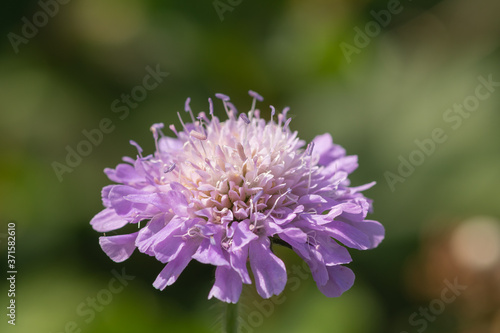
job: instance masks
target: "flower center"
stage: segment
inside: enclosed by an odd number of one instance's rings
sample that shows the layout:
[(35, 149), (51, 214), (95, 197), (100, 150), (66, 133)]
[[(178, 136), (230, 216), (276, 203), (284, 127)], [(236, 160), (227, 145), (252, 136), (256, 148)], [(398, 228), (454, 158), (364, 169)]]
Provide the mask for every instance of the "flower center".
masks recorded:
[[(260, 118), (260, 111), (254, 108), (247, 114), (243, 113), (236, 117), (237, 111), (225, 96), (221, 95), (228, 117), (222, 124), (213, 114), (212, 103), (209, 99), (211, 120), (202, 112), (195, 121), (187, 100), (186, 111), (190, 113), (193, 123), (185, 124), (179, 114), (179, 118), (184, 130), (178, 133), (173, 125), (169, 126), (178, 137), (177, 144), (173, 144), (171, 139), (162, 137), (157, 145), (157, 157), (165, 166), (161, 179), (162, 183), (178, 182), (188, 189), (192, 196), (191, 200), (196, 211), (208, 208), (212, 211), (213, 223), (223, 223), (225, 217), (231, 221), (241, 221), (245, 219), (256, 220), (269, 214), (278, 206), (282, 207), (295, 203), (299, 195), (307, 191), (310, 185), (312, 147), (303, 150), (304, 142), (298, 139), (296, 132), (291, 132), (289, 128), (290, 119), (286, 119), (287, 108), (277, 116), (278, 122), (273, 122), (274, 108), (272, 106), (271, 121), (267, 122)], [(155, 138), (157, 138), (156, 128), (152, 128)]]

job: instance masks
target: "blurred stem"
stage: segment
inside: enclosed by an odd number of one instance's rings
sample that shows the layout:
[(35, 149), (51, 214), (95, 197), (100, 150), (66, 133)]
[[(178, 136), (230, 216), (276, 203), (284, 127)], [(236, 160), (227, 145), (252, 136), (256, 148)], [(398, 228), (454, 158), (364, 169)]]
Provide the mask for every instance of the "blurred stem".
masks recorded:
[(227, 303), (226, 307), (225, 326), (225, 332), (228, 333), (237, 333), (238, 331), (238, 303), (235, 304), (231, 303)]

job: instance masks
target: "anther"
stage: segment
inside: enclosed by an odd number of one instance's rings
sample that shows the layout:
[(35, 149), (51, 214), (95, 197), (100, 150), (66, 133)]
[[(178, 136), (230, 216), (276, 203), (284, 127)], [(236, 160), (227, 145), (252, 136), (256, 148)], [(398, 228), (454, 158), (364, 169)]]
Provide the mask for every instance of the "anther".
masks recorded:
[(179, 135), (176, 129), (174, 124), (170, 124), (172, 125), (169, 125), (169, 129), (173, 131), (176, 136), (179, 137)]
[(207, 136), (205, 134), (192, 130), (189, 134), (190, 136), (203, 141), (207, 139)]
[(168, 173), (173, 171), (175, 169), (176, 165), (173, 161), (167, 168), (168, 169), (164, 170), (164, 173)]
[(226, 102), (230, 100), (230, 99), (227, 95), (220, 93), (216, 93), (215, 96), (223, 101), (227, 101)]
[(208, 124), (209, 120), (206, 116), (205, 112), (201, 111), (203, 112), (200, 112), (198, 116), (195, 118), (198, 119), (202, 124), (203, 126), (203, 121), (207, 122)]
[(284, 116), (285, 117), (286, 117), (289, 110), (290, 110), (290, 106), (289, 108), (288, 106), (284, 108), (282, 112)]
[(205, 125), (204, 122), (205, 120), (208, 124), (209, 120), (206, 117), (205, 113), (204, 112), (200, 112), (198, 116), (195, 118), (199, 121), (195, 124), (197, 124), (197, 128), (202, 132), (203, 132), (203, 134), (207, 135), (207, 132), (204, 126)]
[(284, 118), (284, 116), (281, 112), (279, 115), (278, 113), (278, 126), (281, 126)]
[(262, 96), (256, 92), (251, 90), (249, 90), (248, 93), (250, 96), (257, 100), (261, 102), (264, 100)]
[(129, 143), (137, 148), (139, 155), (141, 155), (143, 150), (142, 149), (135, 141), (131, 140), (130, 139)]
[(164, 124), (162, 123), (157, 123), (153, 124), (150, 128), (150, 130), (154, 133), (152, 134), (157, 135), (157, 132), (163, 128), (164, 128)]
[(159, 154), (158, 139), (158, 134), (164, 126), (164, 124), (162, 123), (154, 123), (150, 128), (153, 134), (155, 143), (156, 150)]
[(233, 103), (229, 102), (226, 102), (227, 106), (229, 109), (234, 115), (235, 117), (238, 113), (238, 112), (236, 108)]
[(211, 98), (208, 98), (209, 106), (209, 113), (212, 118), (213, 118), (214, 112), (213, 107), (213, 103)]
[(252, 119), (255, 108), (256, 102), (256, 100), (263, 101), (263, 97), (257, 93), (251, 90), (248, 91), (250, 92), (248, 92), (251, 97), (253, 97), (251, 109), (248, 114), (249, 114), (249, 118)]
[(305, 153), (307, 156), (311, 156), (314, 148), (314, 142), (310, 142), (307, 146)]
[(228, 103), (230, 99), (227, 95), (220, 93), (216, 93), (215, 96), (223, 101), (224, 106), (226, 113), (228, 117), (228, 118), (233, 119), (232, 113), (230, 113), (228, 107), (227, 103)]
[(250, 124), (250, 121), (248, 117), (245, 113), (241, 113), (239, 116), (246, 124)]
[(290, 123), (291, 121), (291, 118), (288, 118), (285, 123), (283, 127), (283, 130), (284, 132)]

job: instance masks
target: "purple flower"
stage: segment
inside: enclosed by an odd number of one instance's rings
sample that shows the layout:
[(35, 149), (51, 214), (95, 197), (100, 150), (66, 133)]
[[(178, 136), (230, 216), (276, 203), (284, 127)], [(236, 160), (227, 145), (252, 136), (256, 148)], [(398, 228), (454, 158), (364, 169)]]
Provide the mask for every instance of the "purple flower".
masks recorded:
[(156, 151), (151, 155), (143, 156), (141, 147), (131, 141), (138, 149), (138, 156), (134, 159), (128, 157), (114, 169), (104, 169), (109, 178), (119, 184), (103, 187), (102, 198), (105, 209), (96, 215), (90, 223), (96, 231), (107, 232), (118, 229), (130, 223), (140, 226), (136, 233), (100, 237), (99, 242), (104, 252), (114, 261), (121, 262), (129, 258), (136, 248), (166, 264), (152, 285), (161, 290), (174, 283), (192, 259), (215, 266), (215, 284), (208, 295), (226, 302), (237, 303), (244, 283), (252, 284), (248, 269), (252, 270), (257, 291), (264, 298), (281, 294), (288, 278), (285, 263), (272, 252), (271, 244), (276, 243), (290, 247), (308, 264), (319, 289), (328, 297), (339, 296), (353, 285), (354, 273), (342, 264), (350, 263), (351, 258), (345, 246), (361, 250), (375, 248), (384, 239), (384, 227), (378, 222), (366, 219), (372, 203), (361, 192), (371, 187), (374, 183), (349, 188), (348, 175), (358, 167), (356, 156), (346, 156), (344, 148), (334, 144), (329, 134), (320, 135), (307, 145), (289, 127), (290, 121), (286, 115), (288, 107), (276, 116), (273, 106), (271, 120), (266, 122), (255, 107), (255, 101), (262, 99), (256, 92), (249, 92), (253, 98), (252, 109), (239, 115), (227, 96), (219, 94), (229, 119), (222, 122), (214, 115), (211, 98), (209, 117), (203, 111), (195, 118), (187, 100), (185, 108), (193, 122), (185, 123), (179, 114), (182, 130), (178, 131), (171, 125), (176, 138), (167, 137), (162, 132), (163, 124), (154, 124), (151, 128), (156, 144)]

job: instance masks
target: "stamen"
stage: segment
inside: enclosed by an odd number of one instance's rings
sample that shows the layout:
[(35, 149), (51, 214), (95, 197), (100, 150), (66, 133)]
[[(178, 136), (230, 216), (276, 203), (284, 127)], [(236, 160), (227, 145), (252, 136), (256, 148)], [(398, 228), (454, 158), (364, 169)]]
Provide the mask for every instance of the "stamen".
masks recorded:
[(158, 137), (159, 137), (158, 133), (164, 126), (164, 124), (162, 123), (156, 123), (151, 126), (150, 129), (152, 131), (154, 138), (156, 150), (158, 153), (160, 152), (158, 146)]
[(284, 119), (284, 115), (281, 113), (279, 114), (278, 115), (278, 126), (282, 127), (281, 126)]
[(251, 90), (248, 91), (250, 92), (248, 92), (251, 97), (253, 97), (251, 110), (250, 110), (248, 114), (249, 114), (249, 118), (252, 119), (255, 108), (256, 102), (256, 100), (263, 101), (263, 97), (257, 93)]
[(161, 129), (164, 128), (164, 124), (162, 123), (157, 123), (153, 124), (150, 128), (150, 130), (154, 133), (152, 134), (157, 135), (157, 132), (160, 132), (161, 134)]
[[(192, 132), (197, 132), (193, 130), (188, 134), (188, 140), (185, 144), (185, 145), (189, 143), (193, 148), (195, 152), (199, 154), (199, 156), (203, 156), (196, 146), (194, 142), (191, 140)], [(187, 133), (187, 129), (181, 117), (179, 112), (177, 112), (179, 119), (183, 127), (185, 132)], [(202, 141), (200, 141), (201, 144), (204, 151), (204, 145), (203, 147)], [(196, 134), (194, 134), (193, 137), (196, 137)], [(199, 132), (196, 133), (200, 134)], [(206, 151), (205, 154), (206, 156)]]
[(202, 234), (198, 227), (194, 226), (196, 227), (190, 227), (192, 228), (188, 229), (187, 233), (184, 235), (182, 236), (187, 236), (185, 235), (192, 237), (196, 236), (200, 236), (204, 238), (206, 237), (206, 236)]
[(273, 117), (275, 114), (275, 107), (271, 105), (270, 104), (271, 112), (271, 122), (273, 121)]
[(272, 212), (275, 208), (278, 202), (281, 198), (285, 196), (289, 193), (291, 192), (291, 188), (288, 188), (286, 192), (280, 195), (276, 201), (274, 203), (271, 209), (265, 217), (264, 219), (266, 219), (270, 216)]
[(287, 106), (287, 107), (284, 108), (282, 112), (285, 118), (286, 118), (287, 114), (290, 109), (291, 108)]
[(235, 117), (238, 113), (237, 109), (236, 108), (233, 103), (229, 102), (226, 102), (227, 105), (230, 111), (231, 112), (232, 112)]
[(230, 99), (227, 95), (220, 93), (216, 93), (215, 96), (223, 101), (229, 101)]
[(201, 125), (204, 125), (203, 121), (207, 122), (208, 124), (210, 121), (207, 117), (205, 113), (205, 112), (201, 111), (203, 112), (200, 112), (196, 118), (203, 124)]
[[(173, 161), (167, 168), (168, 169), (164, 170), (164, 173), (168, 173), (173, 171), (175, 169), (176, 165)], [(163, 166), (167, 166), (166, 164)]]
[[(261, 190), (252, 198), (250, 198), (250, 202), (251, 210), (252, 213), (254, 202), (255, 204), (255, 212), (257, 213), (258, 211), (257, 207), (258, 203), (258, 201), (262, 195), (263, 194), (263, 190)], [(251, 231), (253, 228), (257, 226), (257, 215), (258, 214), (254, 214), (255, 218), (253, 223), (255, 224), (249, 226)]]
[(261, 102), (264, 100), (262, 96), (256, 92), (251, 90), (249, 90), (248, 93), (250, 96), (257, 100)]
[(130, 140), (129, 143), (137, 148), (139, 155), (140, 156), (142, 157), (142, 151), (143, 151), (141, 147), (136, 142), (132, 140)]
[(250, 124), (250, 121), (248, 117), (245, 113), (241, 113), (239, 116), (246, 124)]
[(179, 112), (177, 112), (178, 117), (180, 121), (185, 132), (188, 133), (187, 129), (183, 121)]
[(292, 202), (295, 202), (293, 203), (297, 202), (298, 196), (294, 195), (295, 198), (294, 198), (287, 194), (286, 197), (288, 199)]
[(195, 123), (195, 119), (192, 112), (190, 105), (190, 102), (191, 100), (189, 96), (186, 100), (185, 105), (185, 111), (190, 113), (191, 118), (193, 123)]
[(178, 132), (177, 132), (174, 124), (170, 124), (172, 125), (169, 125), (170, 131), (171, 129), (178, 138), (179, 136)]
[(231, 113), (228, 108), (227, 103), (230, 99), (227, 95), (220, 93), (216, 93), (215, 96), (223, 101), (224, 107), (227, 115), (229, 119), (234, 119)]
[(284, 133), (290, 123), (292, 119), (293, 118), (288, 118), (285, 123), (283, 127), (283, 131)]
[(213, 103), (211, 98), (208, 98), (209, 106), (209, 113), (213, 120), (214, 112), (213, 107)]
[(314, 142), (310, 142), (307, 146), (305, 153), (307, 156), (311, 156), (314, 148), (315, 143)]
[(206, 135), (193, 130), (189, 133), (190, 136), (202, 141), (206, 140), (207, 138), (207, 136)]
[(258, 192), (257, 193), (254, 198), (255, 201), (257, 202), (263, 194), (263, 190), (261, 190)]
[(219, 123), (218, 119), (214, 115), (213, 103), (211, 98), (208, 98), (209, 106), (209, 113), (211, 117), (212, 121), (212, 125), (215, 129), (216, 133), (219, 133)]
[(234, 119), (234, 116), (232, 111), (230, 111), (227, 104), (228, 102), (223, 100), (223, 102), (224, 108), (229, 119)]
[(207, 136), (207, 132), (206, 130), (204, 121), (205, 121), (209, 122), (204, 112), (200, 112), (198, 116), (197, 115), (198, 123), (197, 121), (198, 126), (197, 126), (200, 131), (206, 136)]

